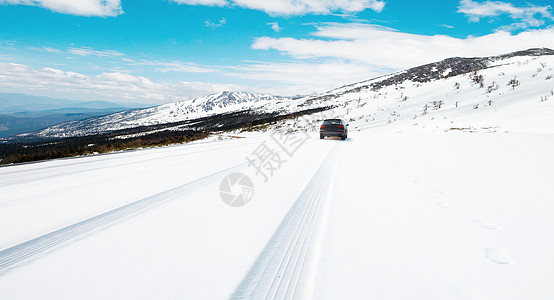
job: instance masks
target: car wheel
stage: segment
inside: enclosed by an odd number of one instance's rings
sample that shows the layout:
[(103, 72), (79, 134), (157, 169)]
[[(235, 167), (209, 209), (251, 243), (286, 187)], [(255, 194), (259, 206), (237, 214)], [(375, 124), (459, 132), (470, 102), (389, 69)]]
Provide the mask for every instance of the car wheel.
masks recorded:
[(346, 138), (346, 136), (341, 136), (341, 140), (345, 140)]
[(320, 139), (324, 139), (324, 136), (322, 135), (320, 135)]

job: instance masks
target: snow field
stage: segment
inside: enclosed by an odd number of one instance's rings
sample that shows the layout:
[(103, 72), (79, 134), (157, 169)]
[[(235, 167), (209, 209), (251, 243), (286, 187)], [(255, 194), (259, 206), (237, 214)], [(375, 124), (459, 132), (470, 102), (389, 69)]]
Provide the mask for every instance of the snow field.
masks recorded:
[[(4, 272), (0, 277), (0, 294), (9, 298), (155, 298), (159, 297), (198, 298), (227, 298), (243, 278), (319, 165), (332, 143), (323, 146), (307, 142), (291, 160), (287, 168), (285, 164), (266, 184), (253, 173), (249, 174), (256, 183), (255, 200), (242, 208), (231, 208), (224, 204), (218, 196), (219, 181), (198, 189), (148, 211), (86, 236), (68, 242)], [(221, 151), (217, 154), (229, 161), (246, 162), (245, 157), (260, 143), (242, 139), (243, 147), (232, 150), (230, 145), (235, 145), (237, 141), (216, 143)], [(146, 176), (166, 178), (167, 169), (156, 169)], [(184, 146), (172, 149), (185, 157), (190, 150)], [(121, 183), (146, 174), (136, 173), (132, 176), (118, 178)], [(33, 282), (33, 288), (22, 290), (19, 284)], [(138, 151), (138, 156), (147, 155), (147, 151)], [(140, 169), (140, 164), (125, 168)], [(222, 162), (217, 160), (210, 162), (215, 166)], [(12, 217), (11, 222), (17, 223), (17, 217)], [(149, 164), (157, 159), (151, 159), (144, 163)], [(324, 152), (316, 153), (316, 147)], [(204, 162), (206, 168), (210, 168), (209, 163)], [(293, 159), (299, 169), (292, 165)], [(150, 184), (162, 184), (155, 181)], [(95, 212), (89, 208), (88, 213)]]
[[(126, 204), (178, 186), (189, 181), (243, 162), (240, 158), (226, 157), (214, 154), (215, 149), (221, 150), (220, 145), (216, 144), (193, 145), (184, 152), (182, 146), (72, 159), (50, 161), (37, 164), (30, 164), (0, 169), (0, 237), (0, 248), (4, 249), (43, 234), (66, 226)], [(246, 149), (258, 142), (254, 139), (243, 143), (230, 142), (225, 145), (231, 149), (241, 148)]]
[[(262, 279), (253, 281), (268, 299), (283, 299), (293, 295), (319, 299), (356, 298), (403, 299), (546, 299), (554, 293), (552, 288), (554, 243), (548, 238), (554, 234), (552, 187), (549, 182), (554, 163), (551, 155), (554, 145), (551, 135), (536, 134), (392, 133), (375, 129), (352, 133), (347, 141), (311, 138), (278, 170), (266, 182), (249, 166), (241, 170), (255, 181), (254, 199), (242, 208), (232, 208), (222, 202), (218, 195), (219, 179), (197, 188), (144, 212), (64, 243), (3, 272), (0, 276), (0, 297), (7, 299), (29, 299), (38, 297), (47, 299), (150, 298), (207, 298), (211, 299), (244, 298), (249, 276), (257, 273), (257, 262), (269, 256)], [(167, 181), (183, 167), (164, 162), (170, 158), (196, 167), (195, 172), (180, 182), (223, 169), (219, 164), (230, 165), (243, 162), (267, 137), (251, 138), (25, 165), (0, 169), (5, 179), (28, 172), (39, 182), (47, 177), (64, 174), (63, 168), (75, 172), (80, 168), (87, 176), (79, 177), (83, 186), (106, 173), (95, 171), (112, 164), (109, 174), (128, 174), (111, 179), (123, 186), (147, 176), (157, 193), (169, 189)], [(36, 211), (29, 211), (24, 225), (20, 219), (28, 207), (25, 200), (2, 198), (3, 206), (14, 213), (2, 216), (3, 228), (20, 227), (17, 235), (4, 228), (1, 241), (7, 245), (4, 235), (16, 242), (48, 231), (55, 225)], [(75, 219), (92, 217), (102, 207), (105, 211), (122, 204), (118, 201), (111, 203), (110, 189), (105, 189), (104, 200), (94, 205), (76, 205), (73, 217), (64, 209), (48, 211), (69, 223)], [(332, 149), (338, 146), (340, 150), (326, 180), (316, 180), (319, 169)], [(52, 180), (48, 186), (57, 185), (64, 200), (62, 207), (70, 205), (80, 191), (64, 189), (67, 181)], [(35, 181), (14, 182), (2, 189), (32, 187)], [(294, 209), (307, 203), (303, 194), (319, 201), (308, 210)], [(138, 194), (151, 192), (154, 188), (134, 184)], [(204, 152), (213, 159), (199, 159), (197, 151)], [(146, 168), (149, 173), (142, 173), (144, 166), (159, 165), (165, 168)], [(272, 259), (270, 253), (281, 253)]]
[[(551, 299), (554, 294), (554, 241), (554, 214), (552, 178), (554, 145), (553, 57), (520, 57), (498, 62), (496, 66), (477, 72), (420, 84), (408, 82), (380, 90), (346, 94), (330, 102), (340, 105), (331, 111), (281, 122), (270, 129), (285, 133), (298, 128), (310, 132), (311, 136), (292, 157), (278, 151), (284, 161), (267, 182), (245, 161), (264, 143), (275, 146), (268, 133), (223, 133), (210, 139), (185, 145), (0, 168), (0, 298), (5, 299), (149, 299), (156, 298), (211, 299), (260, 298), (373, 299)], [(154, 198), (159, 204), (103, 224), (92, 231), (73, 236), (8, 266), (1, 264), (9, 259), (6, 248), (19, 255), (21, 244), (124, 206)], [(219, 197), (220, 176), (231, 166), (254, 180), (254, 199), (240, 209), (227, 206)], [(321, 119), (343, 117), (350, 123), (348, 140), (319, 139), (316, 132)], [(483, 75), (483, 89), (471, 79), (474, 75)], [(507, 85), (513, 78), (521, 82), (515, 87)], [(202, 184), (187, 186), (203, 177)]]
[(397, 134), (369, 132), (352, 136), (351, 143), (347, 144), (336, 174), (335, 190), (314, 294), (317, 299), (357, 298), (382, 299), (548, 299), (554, 292), (549, 282), (554, 275), (552, 267), (554, 244), (548, 237), (554, 233), (552, 185), (548, 183), (554, 161), (551, 155), (554, 145), (550, 135), (472, 134)]

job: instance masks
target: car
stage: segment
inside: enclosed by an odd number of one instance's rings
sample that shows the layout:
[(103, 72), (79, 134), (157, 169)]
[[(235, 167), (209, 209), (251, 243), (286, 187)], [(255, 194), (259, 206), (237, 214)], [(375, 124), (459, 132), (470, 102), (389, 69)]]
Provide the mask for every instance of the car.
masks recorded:
[(339, 137), (343, 140), (347, 139), (348, 131), (348, 125), (341, 119), (325, 119), (320, 127), (320, 139), (324, 139), (326, 137)]

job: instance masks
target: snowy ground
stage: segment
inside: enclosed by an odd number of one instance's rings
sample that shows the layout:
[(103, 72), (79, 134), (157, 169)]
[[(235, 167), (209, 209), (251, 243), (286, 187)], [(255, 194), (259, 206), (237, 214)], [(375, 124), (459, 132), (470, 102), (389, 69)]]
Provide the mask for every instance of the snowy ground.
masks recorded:
[[(554, 133), (554, 55), (540, 57), (517, 57), (498, 61), (486, 69), (423, 83), (408, 81), (395, 85), (385, 87), (376, 91), (369, 89), (344, 94), (332, 100), (337, 106), (332, 113), (327, 112), (321, 113), (321, 117), (311, 118), (312, 122), (298, 121), (289, 121), (283, 130), (307, 125), (306, 129), (317, 128), (320, 119), (331, 117), (342, 117), (351, 123), (351, 129), (378, 128), (385, 126), (391, 132), (444, 132), (453, 131), (462, 132)], [(341, 89), (328, 92), (331, 95), (337, 94)], [(476, 77), (480, 78), (480, 83), (476, 83)]]
[[(267, 135), (236, 139), (0, 168), (0, 250), (0, 299), (166, 299), (290, 298), (341, 299), (551, 299), (554, 294), (554, 252), (553, 187), (550, 181), (554, 163), (554, 137), (550, 134), (427, 132), (395, 133), (384, 127), (350, 132), (348, 141), (320, 139), (312, 135), (292, 156), (280, 150), (281, 165), (266, 182), (246, 160), (264, 146), (278, 151), (278, 144)], [(230, 207), (221, 200), (219, 193), (221, 180), (230, 172), (242, 172), (254, 181), (254, 197), (243, 207)]]
[[(553, 56), (508, 59), (476, 74), (466, 74), (421, 84), (409, 82), (375, 91), (364, 90), (331, 100), (341, 105), (331, 111), (273, 124), (268, 133), (229, 132), (190, 144), (137, 151), (60, 160), (0, 168), (0, 299), (382, 299), (552, 299), (554, 295), (554, 213), (552, 175), (554, 168), (554, 131)], [(243, 207), (231, 207), (221, 199), (220, 190), (227, 175), (240, 172), (253, 180), (254, 197)], [(350, 123), (348, 140), (319, 139), (316, 132), (321, 118), (342, 117)], [(263, 167), (273, 166), (273, 173), (266, 180), (248, 161), (260, 156), (268, 158)], [(305, 129), (310, 135), (279, 135), (292, 129)], [(246, 194), (251, 190), (234, 185), (229, 194)], [(482, 74), (483, 88), (473, 78)], [(515, 78), (519, 85), (508, 85)]]

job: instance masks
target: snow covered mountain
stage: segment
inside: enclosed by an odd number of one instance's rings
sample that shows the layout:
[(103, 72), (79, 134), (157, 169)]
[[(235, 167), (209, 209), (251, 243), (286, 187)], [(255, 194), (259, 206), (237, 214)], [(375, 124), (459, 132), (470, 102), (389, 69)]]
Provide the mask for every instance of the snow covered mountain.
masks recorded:
[[(342, 117), (353, 123), (355, 128), (388, 125), (398, 122), (411, 122), (411, 127), (428, 130), (432, 128), (443, 130), (519, 130), (530, 122), (537, 122), (535, 116), (549, 114), (553, 96), (554, 50), (542, 48), (522, 51), (492, 57), (472, 58), (452, 58), (337, 88), (321, 94), (292, 99), (284, 97), (237, 92), (224, 92), (188, 101), (168, 104), (146, 109), (134, 110), (78, 121), (64, 123), (33, 133), (19, 135), (23, 137), (54, 138), (89, 135), (136, 127), (173, 123), (233, 112), (250, 111), (257, 113), (291, 113), (313, 108), (334, 107), (332, 111), (303, 123), (296, 120), (283, 121), (272, 129), (284, 128), (288, 131), (292, 129), (315, 130), (319, 121), (326, 117)], [(546, 116), (542, 119), (545, 131), (554, 126), (548, 126), (552, 120)], [(530, 120), (522, 121), (522, 113), (532, 110), (525, 115)], [(286, 122), (295, 122), (294, 127)], [(518, 122), (518, 127), (511, 126)]]
[[(341, 87), (311, 98), (301, 100), (314, 103), (322, 101), (337, 107), (319, 118), (310, 118), (310, 122), (302, 123), (307, 130), (317, 130), (320, 119), (324, 117), (341, 117), (351, 122), (351, 129), (356, 129), (382, 126), (394, 131), (460, 131), (473, 132), (477, 131), (492, 132), (554, 132), (554, 51), (549, 49), (530, 49), (504, 55), (482, 58), (452, 58), (381, 77)], [(285, 123), (282, 127), (290, 126)]]
[(291, 101), (287, 98), (269, 95), (240, 92), (230, 92), (226, 91), (192, 100), (167, 104), (150, 108), (125, 111), (100, 117), (96, 117), (78, 121), (68, 122), (49, 127), (37, 132), (18, 135), (22, 137), (31, 137), (56, 138), (89, 135), (136, 127), (172, 123), (206, 117), (225, 113), (248, 110), (253, 110), (260, 112), (279, 110), (285, 101)]

